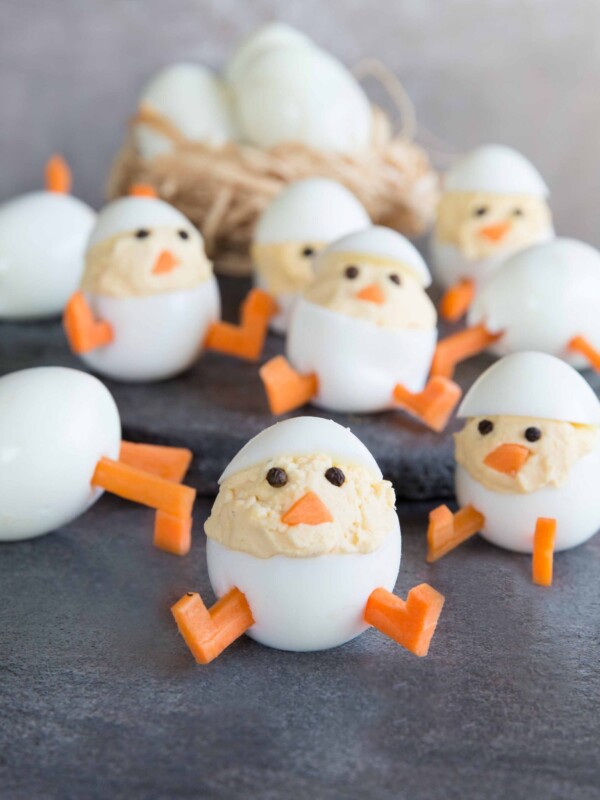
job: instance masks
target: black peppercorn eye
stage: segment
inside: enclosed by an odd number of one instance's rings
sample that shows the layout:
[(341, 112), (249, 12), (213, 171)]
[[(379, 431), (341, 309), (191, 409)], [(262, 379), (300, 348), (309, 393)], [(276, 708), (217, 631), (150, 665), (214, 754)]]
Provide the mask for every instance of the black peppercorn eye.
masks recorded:
[(512, 214), (514, 217), (523, 216), (524, 213), (522, 209), (518, 207), (517, 207), (513, 209)]
[(389, 280), (395, 284), (397, 285), (401, 285), (401, 279), (399, 275), (395, 273), (394, 273), (390, 275), (389, 276)]
[(489, 419), (484, 419), (479, 422), (478, 426), (478, 430), (481, 435), (486, 435), (492, 432), (494, 428), (493, 424)]
[(273, 467), (268, 470), (266, 477), (267, 482), (274, 488), (280, 488), (286, 485), (288, 481), (288, 477), (286, 472), (284, 469), (277, 467)]
[(353, 265), (348, 265), (350, 266), (347, 266), (344, 273), (346, 277), (350, 279), (354, 279), (358, 277), (359, 273), (359, 268)]
[(178, 231), (178, 234), (181, 239), (185, 240), (189, 239), (189, 234), (185, 229), (184, 231), (183, 229)]
[(530, 442), (535, 442), (541, 439), (542, 433), (540, 429), (536, 427), (532, 426), (526, 429), (525, 434), (525, 439)]
[(146, 229), (138, 229), (135, 234), (136, 238), (141, 239), (147, 238), (150, 234), (150, 231)]
[(486, 206), (479, 206), (481, 207), (477, 207), (473, 212), (473, 215), (479, 217), (483, 216), (487, 213), (488, 209)]
[(310, 258), (314, 256), (315, 254), (315, 250), (313, 247), (307, 246), (303, 248), (302, 252), (302, 256), (306, 258)]
[(340, 468), (336, 467), (329, 467), (324, 474), (326, 479), (333, 485), (339, 487), (343, 485), (345, 481), (345, 474)]

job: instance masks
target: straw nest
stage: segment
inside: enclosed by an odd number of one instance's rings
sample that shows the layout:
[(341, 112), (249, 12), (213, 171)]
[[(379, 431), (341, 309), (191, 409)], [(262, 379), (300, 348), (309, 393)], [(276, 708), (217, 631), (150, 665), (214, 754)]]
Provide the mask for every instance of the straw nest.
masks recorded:
[[(298, 143), (281, 144), (268, 150), (262, 150), (247, 144), (231, 143), (218, 147), (185, 139), (171, 123), (150, 108), (142, 107), (131, 121), (129, 134), (112, 167), (108, 184), (109, 198), (125, 195), (134, 183), (151, 184), (161, 197), (181, 210), (202, 231), (208, 253), (222, 273), (240, 275), (250, 273), (249, 249), (255, 222), (272, 197), (291, 181), (313, 176), (329, 177), (347, 186), (364, 205), (374, 223), (389, 226), (408, 236), (419, 236), (432, 222), (438, 198), (438, 176), (431, 167), (427, 154), (406, 135), (393, 134), (389, 117), (380, 109), (374, 107), (372, 143), (369, 150), (351, 155), (319, 151)], [(131, 130), (139, 122), (168, 137), (173, 143), (173, 150), (147, 161), (136, 151)]]

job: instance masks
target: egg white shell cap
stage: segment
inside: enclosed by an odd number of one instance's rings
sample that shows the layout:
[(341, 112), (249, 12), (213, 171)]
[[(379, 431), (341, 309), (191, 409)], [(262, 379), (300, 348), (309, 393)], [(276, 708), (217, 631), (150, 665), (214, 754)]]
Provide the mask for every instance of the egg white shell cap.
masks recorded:
[(348, 429), (331, 420), (315, 417), (304, 416), (285, 420), (265, 429), (247, 443), (231, 461), (219, 479), (219, 484), (232, 475), (277, 457), (290, 456), (315, 455), (325, 453), (364, 467), (381, 480), (382, 474), (374, 458), (364, 444)]
[(351, 232), (361, 229), (370, 224), (369, 216), (360, 202), (345, 186), (331, 179), (317, 177), (293, 182), (283, 189), (269, 204), (259, 219), (255, 230), (254, 241), (262, 244), (299, 241), (330, 242)]
[(555, 356), (539, 352), (526, 351), (508, 355), (497, 362), (482, 374), (467, 393), (458, 409), (457, 416), (463, 418), (482, 416), (520, 416), (569, 422), (587, 425), (600, 425), (600, 403), (591, 387), (576, 370)]
[(549, 193), (548, 187), (537, 170), (530, 161), (517, 151), (509, 147), (501, 145), (486, 145), (472, 151), (453, 166), (444, 176), (444, 190), (448, 192), (488, 192), (500, 194), (522, 194), (545, 198)]
[(431, 284), (432, 279), (427, 266), (422, 256), (410, 241), (399, 233), (389, 228), (381, 226), (369, 226), (338, 239), (322, 251), (316, 261), (315, 270), (318, 272), (320, 262), (325, 259), (328, 254), (339, 252), (350, 252), (367, 256), (371, 255), (394, 261), (400, 262), (411, 269), (421, 286), (425, 288)]
[(120, 198), (110, 203), (101, 210), (98, 216), (96, 224), (91, 233), (88, 243), (88, 247), (119, 234), (159, 225), (183, 226), (188, 228), (192, 225), (187, 218), (173, 206), (160, 199), (149, 197), (132, 196)]

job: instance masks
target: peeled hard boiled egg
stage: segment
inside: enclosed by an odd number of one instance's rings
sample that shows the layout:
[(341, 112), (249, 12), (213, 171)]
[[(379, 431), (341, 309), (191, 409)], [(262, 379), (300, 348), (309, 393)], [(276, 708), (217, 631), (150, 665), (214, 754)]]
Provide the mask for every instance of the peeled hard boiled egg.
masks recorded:
[(224, 76), (229, 83), (234, 84), (244, 75), (249, 66), (257, 57), (270, 50), (281, 48), (309, 48), (313, 47), (312, 41), (299, 31), (283, 23), (270, 23), (261, 27), (243, 41), (225, 67)]

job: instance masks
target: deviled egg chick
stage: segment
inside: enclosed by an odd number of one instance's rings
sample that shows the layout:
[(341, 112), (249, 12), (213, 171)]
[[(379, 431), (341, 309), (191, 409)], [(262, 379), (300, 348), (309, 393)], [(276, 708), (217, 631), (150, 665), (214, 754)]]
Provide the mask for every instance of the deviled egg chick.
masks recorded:
[(432, 512), (429, 532), (430, 560), (436, 560), (477, 531), (494, 544), (514, 551), (534, 553), (534, 581), (544, 584), (552, 582), (552, 553), (577, 546), (592, 536), (600, 525), (600, 496), (596, 489), (600, 476), (600, 403), (586, 381), (563, 361), (543, 353), (525, 352), (506, 357), (485, 372), (466, 395), (458, 413), (466, 422), (462, 431), (455, 435), (456, 453), (456, 493), (461, 510), (453, 516), (445, 506)]
[(367, 448), (350, 432), (332, 421), (302, 416), (271, 426), (245, 445), (221, 476), (219, 493), (206, 525), (209, 577), (219, 602), (208, 612), (198, 594), (186, 594), (172, 609), (181, 633), (198, 661), (207, 664), (243, 633), (272, 648), (299, 651), (319, 650), (341, 645), (373, 625), (418, 655), (426, 655), (443, 603), (443, 597), (426, 584), (411, 589), (406, 604), (392, 593), (400, 566), (400, 527), (394, 507), (395, 495)]

